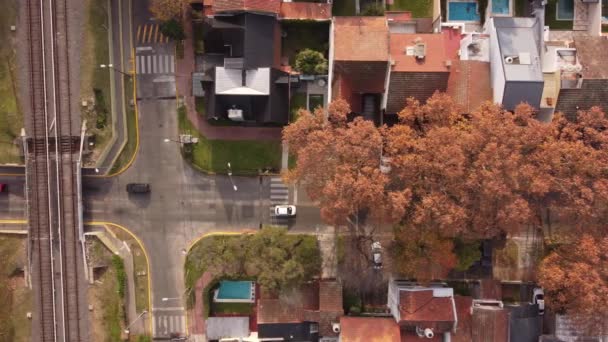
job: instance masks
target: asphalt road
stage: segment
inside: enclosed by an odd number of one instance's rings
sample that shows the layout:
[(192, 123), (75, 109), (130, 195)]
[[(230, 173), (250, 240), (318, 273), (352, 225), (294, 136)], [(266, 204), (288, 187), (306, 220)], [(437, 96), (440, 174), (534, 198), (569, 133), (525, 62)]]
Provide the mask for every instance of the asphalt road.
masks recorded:
[[(133, 1), (133, 39), (135, 48), (139, 47), (140, 62), (147, 63), (146, 72), (139, 75), (137, 92), (139, 115), (140, 147), (135, 161), (128, 170), (117, 176), (109, 178), (97, 178), (85, 177), (83, 181), (83, 201), (85, 221), (106, 221), (122, 225), (137, 235), (143, 243), (149, 256), (152, 284), (153, 318), (156, 337), (172, 332), (186, 333), (184, 303), (180, 300), (184, 292), (183, 272), (184, 252), (192, 242), (206, 233), (257, 229), (260, 225), (278, 223), (270, 215), (270, 177), (233, 177), (238, 190), (234, 191), (231, 180), (225, 175), (205, 175), (194, 169), (181, 157), (179, 144), (164, 139), (177, 139), (178, 130), (174, 80), (165, 60), (157, 56), (172, 54), (173, 45), (154, 39), (144, 40), (142, 34), (144, 25), (149, 25), (148, 29), (155, 24), (147, 10), (146, 1)], [(25, 219), (24, 176), (2, 176), (1, 174), (23, 174), (23, 168), (0, 167), (0, 182), (8, 185), (6, 193), (0, 193), (0, 219)], [(288, 229), (300, 232), (314, 232), (325, 227), (319, 218), (319, 210), (306, 198), (303, 191), (289, 191), (289, 202), (298, 204), (298, 218), (287, 221)], [(151, 184), (151, 193), (146, 195), (129, 195), (124, 188), (132, 182), (142, 182)], [(127, 30), (128, 25), (123, 19), (123, 30)], [(175, 324), (167, 326), (171, 318)], [(176, 299), (163, 301), (163, 297)], [(122, 40), (131, 38), (123, 35)], [(129, 11), (123, 10), (124, 17)]]

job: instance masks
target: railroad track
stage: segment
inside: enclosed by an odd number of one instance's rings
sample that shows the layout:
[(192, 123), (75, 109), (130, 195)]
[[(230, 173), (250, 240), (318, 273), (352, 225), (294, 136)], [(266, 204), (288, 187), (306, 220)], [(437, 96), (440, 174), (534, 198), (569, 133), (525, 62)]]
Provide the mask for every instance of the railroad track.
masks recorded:
[(40, 341), (86, 341), (86, 336), (81, 332), (86, 320), (81, 318), (84, 293), (80, 289), (83, 277), (83, 256), (79, 254), (80, 240), (77, 187), (77, 172), (74, 153), (78, 151), (79, 139), (73, 135), (79, 124), (74, 122), (70, 96), (70, 61), (68, 35), (68, 0), (27, 0), (29, 51), (30, 114), (28, 128), (27, 156), (28, 210), (32, 256), (33, 286), (36, 290), (38, 308), (36, 320)]

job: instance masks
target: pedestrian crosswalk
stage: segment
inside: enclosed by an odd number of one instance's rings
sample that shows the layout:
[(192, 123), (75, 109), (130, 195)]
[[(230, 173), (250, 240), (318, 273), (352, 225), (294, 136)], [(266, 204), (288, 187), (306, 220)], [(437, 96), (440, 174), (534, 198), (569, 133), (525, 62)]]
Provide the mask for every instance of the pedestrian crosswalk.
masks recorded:
[(182, 310), (181, 312), (170, 313), (166, 312), (154, 312), (153, 333), (153, 337), (164, 337), (174, 333), (186, 334), (186, 320), (185, 315)]
[(157, 54), (153, 55), (136, 55), (136, 71), (138, 75), (147, 74), (173, 74), (175, 71), (175, 66), (174, 55), (170, 54)]
[(288, 204), (289, 191), (287, 186), (285, 185), (280, 177), (271, 177), (270, 182), (270, 201), (273, 206), (281, 204)]
[(163, 43), (169, 43), (169, 38), (163, 35), (160, 29), (159, 24), (144, 24), (142, 25), (138, 25), (136, 35), (136, 40), (138, 44)]
[(271, 205), (270, 210), (271, 223), (275, 226), (288, 227), (288, 218), (280, 217), (275, 216), (274, 206), (282, 204), (288, 204), (289, 198), (289, 190), (280, 177), (271, 177), (270, 182), (270, 201)]

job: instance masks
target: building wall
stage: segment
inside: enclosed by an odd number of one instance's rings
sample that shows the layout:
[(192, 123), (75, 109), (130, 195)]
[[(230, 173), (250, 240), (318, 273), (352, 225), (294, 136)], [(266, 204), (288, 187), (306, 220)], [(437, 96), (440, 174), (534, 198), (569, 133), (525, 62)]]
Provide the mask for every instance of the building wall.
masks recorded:
[(601, 0), (596, 3), (587, 3), (588, 9), (588, 17), (589, 19), (588, 34), (592, 36), (601, 36), (601, 27), (602, 13), (601, 15), (602, 9), (602, 2), (607, 0)]
[(391, 313), (397, 322), (401, 321), (400, 320), (399, 301), (399, 289), (395, 282), (396, 281), (389, 281), (387, 300), (387, 305), (389, 308)]
[(496, 103), (503, 103), (503, 99), (505, 84), (505, 78), (502, 59), (499, 47), (495, 28), (493, 24), (493, 20), (490, 20), (488, 23), (490, 34), (490, 51), (491, 73), (491, 81), (493, 93), (493, 101)]
[(513, 110), (519, 103), (526, 102), (536, 109), (540, 108), (540, 103), (544, 86), (544, 82), (542, 81), (533, 82), (507, 81), (505, 85), (502, 103), (503, 107), (508, 110)]
[(386, 111), (389, 114), (394, 114), (399, 112), (406, 106), (406, 101), (410, 96), (424, 103), (428, 98), (432, 96), (435, 91), (446, 92), (448, 82), (449, 72), (392, 72), (390, 78), (387, 104)]

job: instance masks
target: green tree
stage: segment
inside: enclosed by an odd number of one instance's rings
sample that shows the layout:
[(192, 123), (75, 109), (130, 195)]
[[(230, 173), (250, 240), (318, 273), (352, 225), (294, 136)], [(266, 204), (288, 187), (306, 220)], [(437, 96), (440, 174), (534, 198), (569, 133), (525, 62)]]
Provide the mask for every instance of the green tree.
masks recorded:
[(382, 5), (383, 4), (378, 3), (376, 4), (371, 4), (367, 5), (361, 13), (360, 15), (365, 16), (383, 16), (385, 11)]
[(186, 38), (184, 31), (183, 26), (181, 22), (173, 18), (168, 20), (161, 23), (160, 28), (162, 34), (170, 38), (170, 39), (178, 41)]
[(304, 49), (297, 54), (295, 62), (295, 69), (303, 74), (314, 75), (326, 74), (328, 69), (328, 62), (321, 52), (316, 51), (311, 49)]
[(457, 258), (457, 263), (455, 269), (459, 271), (465, 271), (469, 269), (473, 264), (481, 258), (480, 244), (478, 241), (468, 242), (457, 239), (455, 242), (455, 246), (454, 250), (456, 254)]

